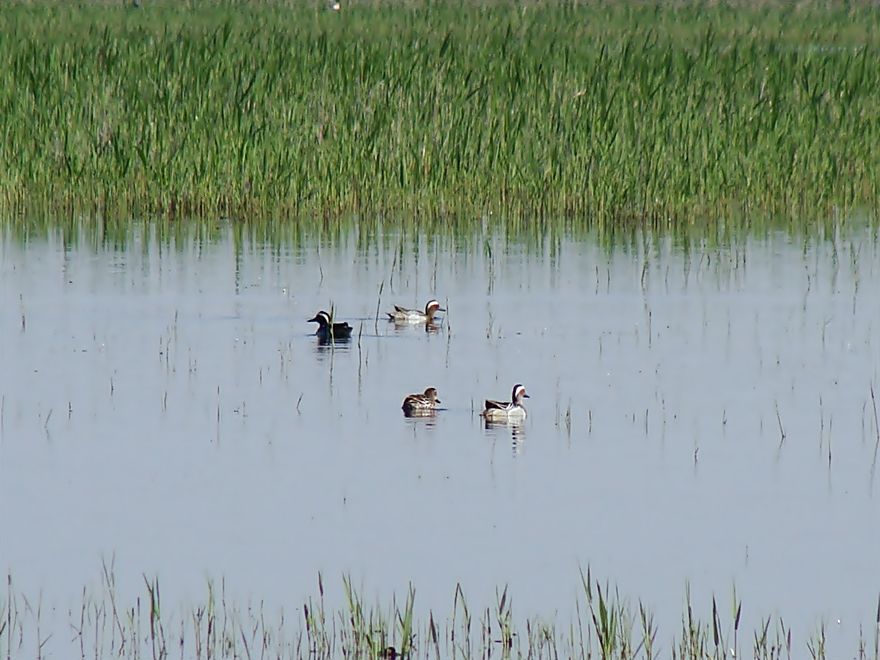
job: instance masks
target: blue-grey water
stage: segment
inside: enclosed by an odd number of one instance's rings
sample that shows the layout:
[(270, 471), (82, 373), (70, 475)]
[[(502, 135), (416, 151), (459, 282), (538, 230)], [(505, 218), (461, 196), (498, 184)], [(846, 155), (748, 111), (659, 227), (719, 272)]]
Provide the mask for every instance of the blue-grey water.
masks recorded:
[[(880, 586), (880, 485), (875, 395), (880, 396), (880, 253), (876, 231), (857, 231), (845, 237), (799, 238), (774, 233), (715, 247), (644, 235), (628, 245), (605, 245), (593, 237), (547, 239), (542, 245), (490, 233), (476, 241), (402, 240), (392, 233), (367, 241), (353, 233), (333, 242), (267, 245), (231, 237), (165, 242), (136, 231), (124, 247), (50, 238), (0, 239), (0, 567), (13, 581), (0, 603), (16, 592), (41, 603), (60, 629), (45, 646), (61, 658), (69, 654), (68, 609), (77, 618), (84, 588), (100, 594), (102, 564), (113, 565), (120, 599), (130, 604), (144, 594), (144, 576), (160, 578), (165, 606), (182, 610), (205, 595), (207, 580), (224, 580), (229, 598), (295, 610), (317, 591), (317, 574), (338, 601), (344, 573), (375, 603), (415, 586), (417, 613), (450, 613), (457, 583), (476, 607), (494, 606), (497, 589), (509, 585), (517, 615), (569, 618), (581, 593), (579, 567), (615, 587), (631, 605), (641, 601), (654, 612), (665, 648), (678, 635), (688, 587), (698, 613), (708, 621), (713, 595), (728, 618), (734, 594), (743, 602), (745, 638), (768, 616), (783, 616), (804, 658), (806, 640), (824, 624), (830, 647), (855, 654), (861, 625), (872, 637)], [(485, 428), (479, 415), (483, 398), (508, 399), (514, 382), (526, 385), (528, 417), (522, 427)], [(396, 304), (420, 308), (433, 296), (449, 308), (439, 328), (396, 327), (374, 316)], [(330, 306), (356, 329), (351, 342), (331, 349), (319, 344), (307, 319)], [(435, 385), (446, 408), (430, 419), (406, 420), (399, 409), (403, 396)]]

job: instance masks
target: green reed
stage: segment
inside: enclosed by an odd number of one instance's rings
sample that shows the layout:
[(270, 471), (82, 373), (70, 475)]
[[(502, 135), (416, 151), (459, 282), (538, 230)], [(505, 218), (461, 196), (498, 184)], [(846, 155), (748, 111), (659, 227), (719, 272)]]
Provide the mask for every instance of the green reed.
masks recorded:
[[(83, 588), (81, 599), (60, 611), (41, 596), (19, 592), (11, 575), (0, 595), (0, 652), (7, 658), (29, 657), (138, 658), (337, 658), (571, 658), (716, 660), (749, 657), (776, 660), (804, 657), (827, 658), (825, 626), (821, 622), (815, 630), (794, 632), (781, 617), (753, 617), (751, 631), (744, 626), (744, 603), (734, 595), (728, 603), (713, 599), (705, 618), (698, 616), (688, 588), (678, 629), (661, 631), (652, 614), (642, 602), (632, 603), (587, 573), (581, 575), (583, 587), (569, 620), (555, 612), (548, 617), (516, 615), (512, 594), (505, 588), (497, 592), (494, 605), (472, 610), (460, 585), (456, 585), (450, 609), (445, 612), (418, 610), (415, 590), (411, 585), (403, 602), (369, 603), (347, 576), (342, 579), (343, 600), (333, 605), (319, 573), (317, 594), (303, 601), (292, 595), (291, 609), (269, 607), (262, 601), (236, 602), (224, 582), (207, 582), (206, 596), (184, 607), (161, 600), (159, 579), (143, 577), (143, 591), (123, 598), (112, 564), (104, 566), (100, 586)], [(849, 655), (863, 660), (880, 659), (880, 601), (874, 618), (853, 640)]]
[(335, 13), (320, 3), (168, 2), (64, 4), (46, 1), (12, 3), (0, 13), (0, 112), (0, 211), (9, 216), (37, 208), (129, 217), (332, 218), (362, 214), (398, 217), (503, 217), (515, 225), (535, 216), (574, 217), (605, 225), (687, 225), (711, 219), (786, 215), (802, 226), (858, 207), (875, 214), (880, 184), (880, 12), (869, 4), (826, 5), (762, 3), (735, 5), (616, 3), (612, 6), (587, 3), (352, 2)]

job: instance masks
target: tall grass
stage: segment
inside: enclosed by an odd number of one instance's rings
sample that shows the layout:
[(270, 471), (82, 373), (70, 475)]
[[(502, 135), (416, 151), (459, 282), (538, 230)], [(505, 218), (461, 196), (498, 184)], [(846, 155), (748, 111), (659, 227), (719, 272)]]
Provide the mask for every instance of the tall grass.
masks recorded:
[[(318, 575), (318, 594), (300, 601), (293, 598), (291, 610), (270, 608), (261, 601), (235, 602), (223, 583), (208, 582), (206, 595), (193, 605), (184, 607), (162, 600), (159, 580), (144, 577), (144, 590), (128, 599), (121, 596), (113, 568), (105, 566), (98, 590), (83, 589), (81, 600), (62, 612), (37, 597), (19, 592), (11, 575), (0, 595), (0, 653), (7, 657), (153, 658), (338, 658), (600, 658), (607, 660), (670, 658), (685, 660), (717, 660), (749, 657), (773, 660), (810, 657), (816, 660), (828, 657), (825, 625), (798, 634), (779, 617), (753, 618), (756, 628), (748, 631), (743, 624), (744, 603), (736, 598), (720, 606), (713, 597), (711, 611), (700, 618), (687, 591), (679, 629), (661, 631), (644, 603), (632, 604), (588, 574), (582, 576), (583, 589), (569, 621), (554, 613), (549, 618), (517, 616), (508, 589), (499, 590), (494, 605), (473, 610), (458, 584), (448, 612), (418, 611), (415, 588), (410, 587), (402, 602), (368, 603), (347, 577), (342, 580), (343, 598), (338, 605), (330, 605), (322, 577)], [(880, 658), (880, 603), (875, 621), (868, 622), (845, 652), (862, 660)]]
[(873, 214), (880, 198), (880, 11), (868, 5), (778, 4), (732, 5), (624, 3), (404, 3), (354, 2), (333, 13), (321, 3), (144, 2), (138, 9), (131, 4), (15, 2), (0, 13), (0, 207), (6, 215), (39, 206), (129, 215), (264, 217), (418, 214), (425, 215), (579, 216), (598, 223), (690, 224), (717, 217), (791, 214), (807, 224), (832, 212), (865, 206)]

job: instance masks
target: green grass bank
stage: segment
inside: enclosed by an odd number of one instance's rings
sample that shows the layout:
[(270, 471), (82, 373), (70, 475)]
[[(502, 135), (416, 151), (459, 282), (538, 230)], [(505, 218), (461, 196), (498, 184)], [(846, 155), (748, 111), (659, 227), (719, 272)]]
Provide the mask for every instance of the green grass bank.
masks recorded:
[(173, 2), (144, 0), (140, 3), (16, 1), (0, 10), (0, 216), (20, 216), (35, 208), (135, 217), (334, 218), (363, 213), (391, 217), (459, 216), (580, 217), (597, 224), (697, 225), (723, 218), (789, 216), (804, 224), (857, 210), (875, 217), (880, 197), (880, 9), (867, 4), (772, 3), (705, 4), (593, 3), (344, 2), (340, 12), (328, 10), (324, 3)]

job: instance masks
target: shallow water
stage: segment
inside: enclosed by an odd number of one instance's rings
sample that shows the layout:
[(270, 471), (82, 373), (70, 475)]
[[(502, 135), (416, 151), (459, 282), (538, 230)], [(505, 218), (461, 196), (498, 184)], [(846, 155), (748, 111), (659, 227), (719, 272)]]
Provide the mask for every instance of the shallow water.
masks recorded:
[[(349, 235), (334, 245), (272, 246), (231, 240), (164, 242), (137, 233), (122, 247), (65, 244), (60, 238), (0, 241), (0, 351), (0, 500), (4, 507), (0, 562), (19, 588), (66, 613), (99, 578), (103, 562), (114, 562), (122, 598), (143, 593), (143, 574), (161, 578), (164, 602), (186, 603), (204, 594), (206, 579), (224, 577), (230, 596), (294, 608), (315, 591), (318, 571), (337, 590), (343, 573), (378, 599), (416, 587), (418, 611), (449, 611), (457, 582), (478, 606), (495, 603), (497, 588), (509, 584), (518, 616), (569, 614), (580, 592), (579, 566), (655, 611), (663, 642), (677, 635), (687, 585), (700, 612), (710, 611), (713, 595), (728, 609), (735, 588), (749, 633), (768, 615), (781, 615), (801, 640), (825, 624), (830, 643), (854, 651), (861, 625), (871, 629), (880, 590), (876, 416), (872, 391), (879, 396), (880, 260), (876, 232), (835, 239), (742, 238), (735, 245), (678, 247), (671, 239), (645, 236), (638, 243), (610, 248), (591, 237), (551, 239), (538, 246), (491, 234), (478, 241), (408, 241), (389, 234), (367, 243)], [(484, 398), (506, 399), (517, 381), (528, 387), (528, 417), (522, 427), (485, 427), (478, 414)], [(449, 309), (439, 328), (398, 327), (374, 316), (396, 304), (419, 308), (434, 295)], [(356, 329), (351, 343), (321, 347), (306, 319), (331, 306)], [(435, 418), (407, 420), (399, 408), (404, 395), (436, 385), (445, 408)], [(68, 636), (58, 635), (50, 644), (63, 650)]]

